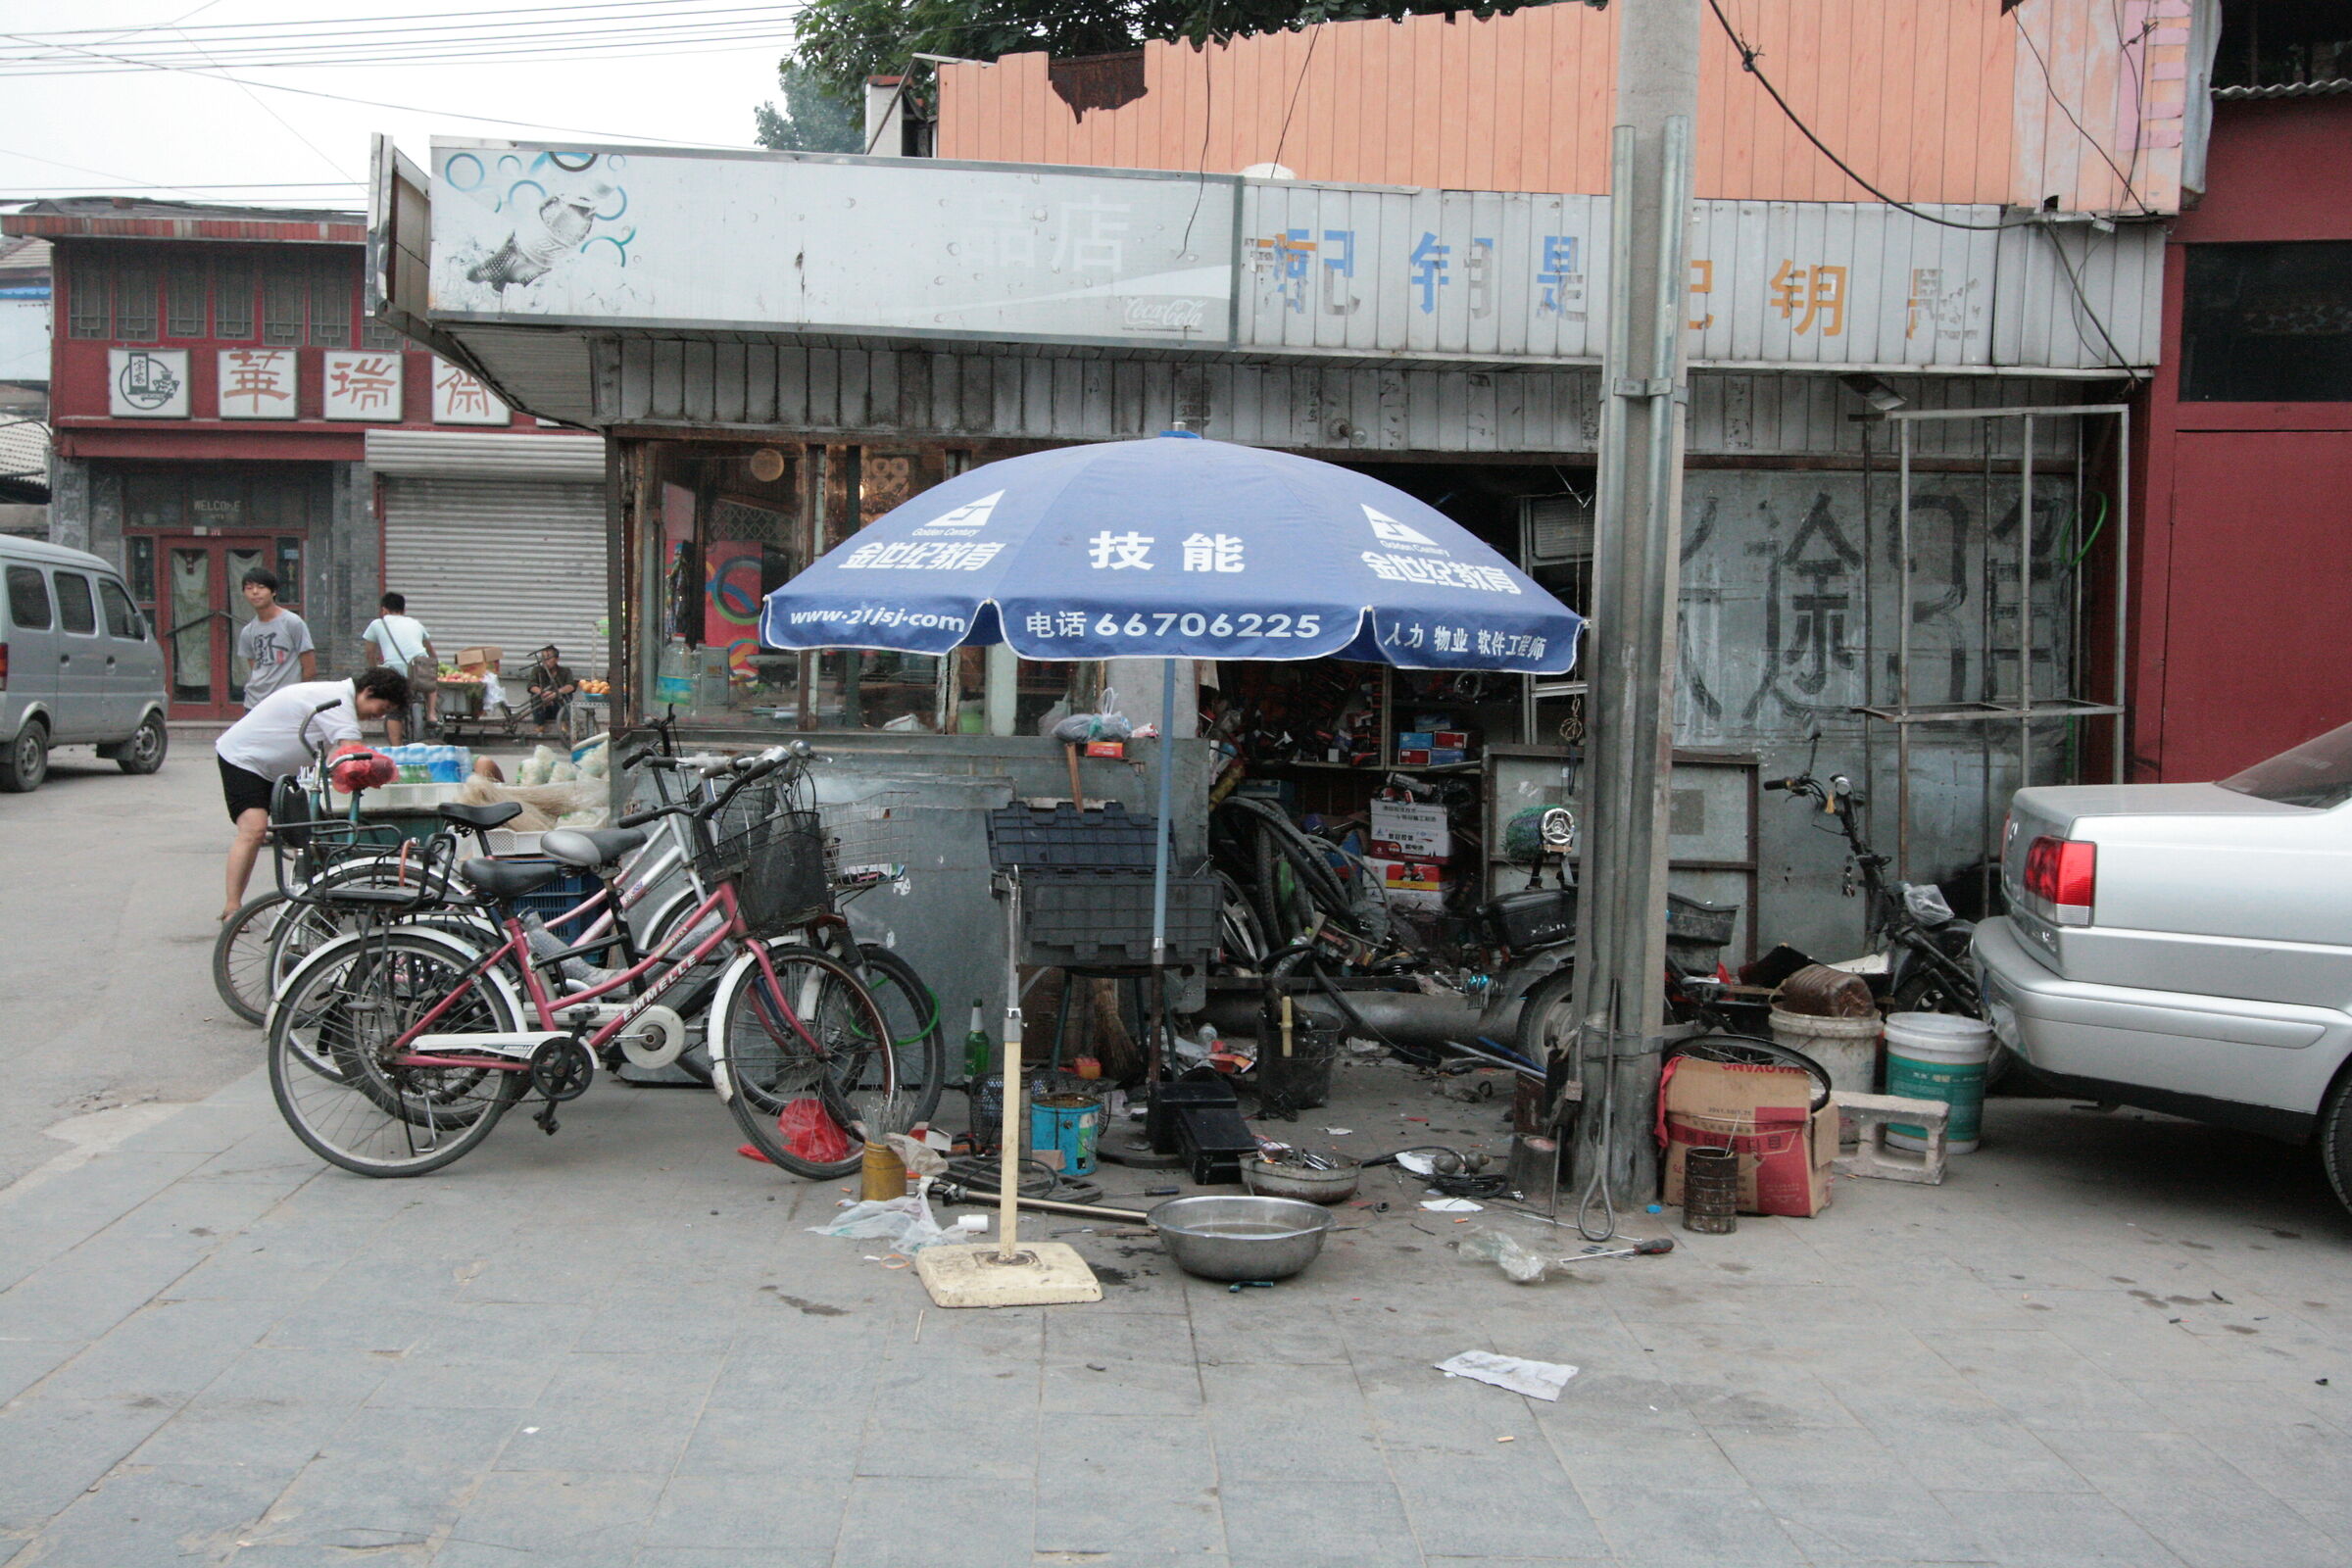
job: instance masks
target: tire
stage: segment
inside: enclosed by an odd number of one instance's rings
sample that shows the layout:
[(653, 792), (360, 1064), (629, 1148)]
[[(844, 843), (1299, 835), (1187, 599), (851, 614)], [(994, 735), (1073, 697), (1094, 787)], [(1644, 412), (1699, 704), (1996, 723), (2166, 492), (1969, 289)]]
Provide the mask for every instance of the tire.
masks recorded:
[[(710, 1009), (708, 1038), (715, 1085), (752, 1146), (778, 1167), (808, 1179), (833, 1179), (851, 1174), (862, 1160), (862, 1142), (849, 1123), (861, 1113), (877, 1114), (896, 1090), (895, 1057), (886, 1047), (889, 1025), (866, 988), (838, 960), (788, 939), (761, 944), (791, 1015), (786, 1017), (767, 988), (754, 950), (738, 954), (722, 977)], [(837, 1160), (815, 1160), (786, 1146), (777, 1119), (796, 1101), (816, 1101), (848, 1139), (849, 1152)]]
[(885, 1018), (892, 1043), (898, 1093), (906, 1099), (912, 1121), (927, 1121), (936, 1109), (948, 1071), (948, 1054), (938, 998), (911, 963), (890, 949), (874, 943), (858, 943), (858, 974)]
[(2330, 1187), (2339, 1201), (2348, 1209), (2352, 1209), (2352, 1073), (2342, 1074), (2328, 1096), (2320, 1117), (2315, 1141), (2321, 1163)]
[(1572, 964), (1549, 973), (1530, 989), (1523, 1000), (1514, 1042), (1517, 1052), (1529, 1060), (1548, 1068), (1556, 1054), (1575, 1061), (1577, 1025), (1573, 1010), (1575, 972)]
[(264, 1025), (274, 990), (273, 939), (288, 910), (289, 896), (280, 890), (248, 901), (231, 919), (223, 923), (214, 945), (212, 970), (215, 989), (226, 1005), (241, 1019), (256, 1026)]
[(169, 730), (161, 713), (150, 712), (114, 759), (124, 773), (134, 775), (153, 775), (162, 767), (169, 750)]
[(36, 717), (27, 719), (13, 742), (0, 751), (0, 793), (27, 793), (39, 787), (48, 772), (48, 730), (44, 721)]
[[(411, 1177), (443, 1168), (478, 1145), (523, 1092), (523, 1075), (495, 1069), (419, 1069), (395, 1067), (381, 1058), (390, 1040), (458, 987), (471, 961), (463, 944), (431, 933), (398, 930), (350, 936), (323, 947), (297, 969), (270, 1009), (268, 1061), (272, 1094), (288, 1126), (316, 1154), (341, 1168), (373, 1177)], [(477, 976), (434, 1027), (452, 1033), (516, 1030), (519, 1009), (503, 982)]]

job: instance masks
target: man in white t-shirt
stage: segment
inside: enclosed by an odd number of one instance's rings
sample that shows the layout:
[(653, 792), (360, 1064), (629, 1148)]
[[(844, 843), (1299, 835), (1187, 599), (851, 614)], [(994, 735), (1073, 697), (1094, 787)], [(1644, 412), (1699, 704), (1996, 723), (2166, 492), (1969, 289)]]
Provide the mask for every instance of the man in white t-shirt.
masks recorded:
[(242, 906), (250, 876), (268, 828), (270, 800), (276, 780), (294, 774), (312, 761), (314, 751), (360, 738), (360, 723), (405, 708), (409, 695), (406, 678), (394, 669), (370, 668), (354, 680), (308, 682), (280, 686), (218, 738), (216, 748), (225, 805), (236, 830), (227, 860), (224, 921)]
[[(428, 733), (437, 722), (438, 660), (428, 633), (421, 622), (406, 614), (405, 595), (387, 591), (378, 602), (381, 612), (362, 633), (367, 663), (403, 671), (408, 678), (412, 701), (421, 696), (425, 705), (424, 724)], [(388, 743), (400, 746), (406, 738), (406, 712), (396, 712), (386, 716)]]

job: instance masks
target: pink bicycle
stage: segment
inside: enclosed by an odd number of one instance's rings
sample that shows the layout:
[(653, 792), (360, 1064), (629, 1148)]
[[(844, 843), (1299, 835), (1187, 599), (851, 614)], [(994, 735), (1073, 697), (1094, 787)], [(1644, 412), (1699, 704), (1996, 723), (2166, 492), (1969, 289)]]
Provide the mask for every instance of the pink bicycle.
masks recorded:
[[(733, 781), (713, 798), (657, 808), (623, 820), (633, 824), (675, 813), (689, 835), (704, 900), (637, 961), (578, 989), (565, 989), (560, 965), (589, 948), (537, 952), (514, 902), (565, 872), (563, 865), (471, 858), (453, 868), (495, 921), (502, 938), (485, 951), (459, 932), (405, 920), (452, 879), (427, 873), (412, 889), (358, 885), (318, 890), (356, 918), (358, 928), (318, 948), (288, 977), (270, 1013), (268, 1058), (273, 1095), (288, 1124), (311, 1150), (343, 1168), (377, 1177), (419, 1175), (448, 1165), (483, 1141), (507, 1110), (532, 1096), (543, 1102), (534, 1119), (552, 1135), (558, 1105), (588, 1091), (599, 1065), (617, 1066), (623, 1039), (685, 1028), (661, 1003), (708, 961), (724, 960), (709, 999), (707, 1039), (715, 1084), (749, 1141), (775, 1165), (814, 1179), (846, 1175), (861, 1160), (863, 1128), (877, 1120), (899, 1087), (889, 1026), (857, 973), (828, 955), (776, 938), (806, 922), (826, 899), (821, 828), (805, 805), (798, 758), (780, 748), (708, 769)], [(645, 834), (629, 825), (587, 835), (608, 863), (644, 844)], [(454, 840), (438, 840), (431, 853), (454, 859)]]

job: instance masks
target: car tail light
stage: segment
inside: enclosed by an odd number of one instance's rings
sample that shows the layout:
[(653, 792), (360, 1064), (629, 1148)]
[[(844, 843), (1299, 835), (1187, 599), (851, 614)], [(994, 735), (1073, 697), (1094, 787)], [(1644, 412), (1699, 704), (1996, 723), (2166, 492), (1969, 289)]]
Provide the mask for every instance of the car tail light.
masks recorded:
[(2095, 898), (2096, 844), (2042, 836), (2034, 840), (2027, 853), (2023, 881), (2024, 891), (2034, 912), (2059, 925), (2090, 925)]

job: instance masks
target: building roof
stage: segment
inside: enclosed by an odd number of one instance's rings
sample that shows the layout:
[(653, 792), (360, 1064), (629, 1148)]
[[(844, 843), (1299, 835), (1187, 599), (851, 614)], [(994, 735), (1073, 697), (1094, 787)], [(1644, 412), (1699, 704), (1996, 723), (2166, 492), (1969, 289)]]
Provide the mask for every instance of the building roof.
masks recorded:
[(0, 413), (0, 502), (41, 504), (48, 500), (48, 464), (52, 434), (48, 425), (38, 419)]
[(0, 235), (0, 272), (46, 271), (51, 268), (51, 246), (47, 240), (28, 236)]
[(17, 237), (102, 237), (135, 239), (191, 239), (319, 243), (364, 243), (368, 219), (364, 213), (344, 210), (272, 208), (155, 200), (133, 197), (91, 196), (51, 199), (30, 203), (0, 219), (0, 234)]

